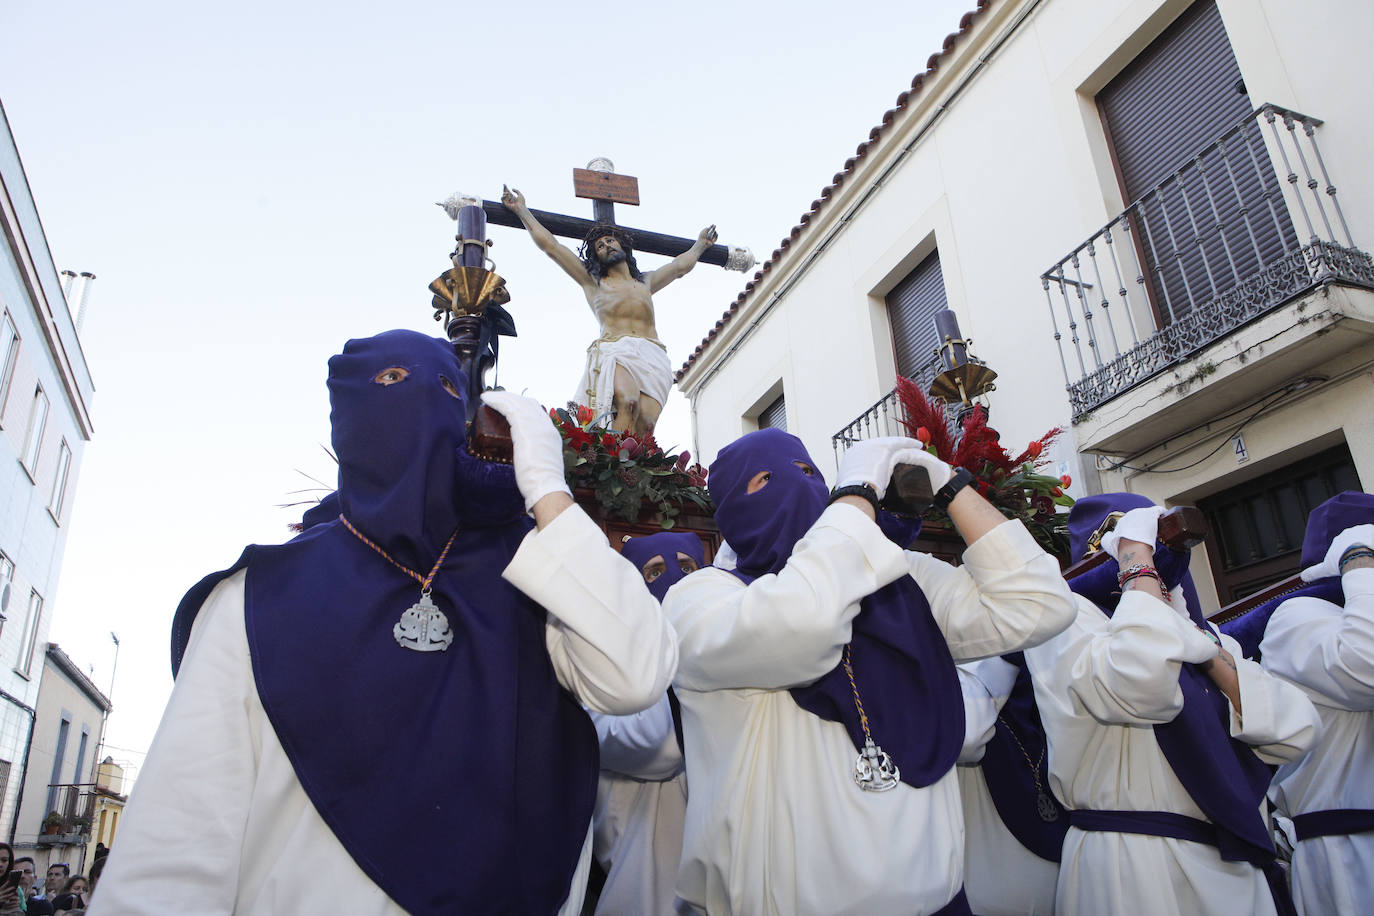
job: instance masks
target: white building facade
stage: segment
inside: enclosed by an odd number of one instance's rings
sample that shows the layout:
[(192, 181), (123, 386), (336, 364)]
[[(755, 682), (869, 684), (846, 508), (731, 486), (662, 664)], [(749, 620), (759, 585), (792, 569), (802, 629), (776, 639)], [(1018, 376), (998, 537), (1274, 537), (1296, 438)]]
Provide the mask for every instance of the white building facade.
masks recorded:
[(105, 727), (111, 707), (109, 699), (56, 643), (45, 644), (44, 667), (36, 710), (36, 723), (28, 757), (28, 774), (20, 801), (17, 832), (11, 842), (18, 856), (33, 856), (38, 874), (45, 873), (49, 864), (66, 863), (73, 874), (85, 873), (93, 835), (100, 825), (106, 793), (100, 790), (97, 774)]
[(91, 420), (92, 382), (12, 135), (0, 109), (0, 291), (0, 608), (0, 818), (0, 830), (7, 839), (15, 839), (21, 786), (25, 781), (27, 753), (32, 733), (47, 638), (81, 458), (93, 430)]
[(693, 407), (697, 453), (707, 459), (740, 434), (763, 425), (787, 425), (825, 467), (856, 438), (898, 433), (891, 391), (899, 373), (927, 384), (935, 372), (933, 312), (952, 308), (976, 355), (1001, 374), (989, 400), (992, 422), (1012, 452), (1053, 426), (1065, 426), (1055, 462), (1076, 480), (1070, 495), (1130, 489), (1164, 504), (1197, 504), (1207, 512), (1214, 533), (1192, 564), (1206, 603), (1214, 608), (1295, 571), (1307, 511), (1331, 493), (1374, 486), (1374, 279), (1374, 186), (1364, 168), (1374, 136), (1362, 73), (1374, 30), (1374, 6), (1328, 0), (983, 0), (885, 115), (677, 375)]

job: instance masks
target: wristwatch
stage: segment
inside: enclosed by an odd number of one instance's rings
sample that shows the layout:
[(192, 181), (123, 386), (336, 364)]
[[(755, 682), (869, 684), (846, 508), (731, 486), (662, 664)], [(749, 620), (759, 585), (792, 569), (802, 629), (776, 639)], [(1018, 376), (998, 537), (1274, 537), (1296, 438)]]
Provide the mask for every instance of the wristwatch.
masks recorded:
[(961, 490), (973, 483), (975, 479), (972, 473), (964, 468), (960, 467), (955, 469), (949, 481), (935, 494), (932, 505), (942, 511), (947, 510), (950, 503)]
[(837, 487), (831, 490), (827, 505), (833, 504), (837, 500), (845, 496), (858, 496), (868, 501), (873, 507), (875, 514), (879, 512), (879, 500), (875, 489), (872, 485), (865, 483)]

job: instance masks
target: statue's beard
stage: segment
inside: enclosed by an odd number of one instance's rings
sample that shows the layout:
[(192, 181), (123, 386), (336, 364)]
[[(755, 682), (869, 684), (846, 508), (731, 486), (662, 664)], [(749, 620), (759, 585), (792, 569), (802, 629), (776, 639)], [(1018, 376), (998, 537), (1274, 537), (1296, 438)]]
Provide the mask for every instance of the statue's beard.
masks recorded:
[(627, 255), (622, 251), (614, 249), (610, 249), (600, 260), (601, 265), (606, 269), (627, 261)]

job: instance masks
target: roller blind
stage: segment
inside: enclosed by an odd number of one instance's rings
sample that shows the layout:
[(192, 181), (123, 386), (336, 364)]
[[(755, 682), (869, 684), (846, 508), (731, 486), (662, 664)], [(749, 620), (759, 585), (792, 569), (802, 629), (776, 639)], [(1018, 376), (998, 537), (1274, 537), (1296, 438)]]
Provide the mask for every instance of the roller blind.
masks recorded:
[(933, 322), (935, 313), (948, 306), (938, 250), (923, 261), (887, 295), (886, 299), (895, 352), (897, 373), (911, 379), (931, 360), (938, 341)]

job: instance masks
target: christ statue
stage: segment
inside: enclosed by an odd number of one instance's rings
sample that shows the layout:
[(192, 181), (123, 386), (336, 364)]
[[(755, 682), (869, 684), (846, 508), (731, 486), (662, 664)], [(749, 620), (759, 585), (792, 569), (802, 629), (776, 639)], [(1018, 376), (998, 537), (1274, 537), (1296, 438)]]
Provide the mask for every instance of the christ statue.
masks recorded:
[(553, 234), (533, 216), (519, 190), (504, 188), (501, 202), (517, 215), (536, 245), (580, 285), (600, 327), (600, 337), (591, 344), (577, 400), (598, 412), (614, 411), (613, 428), (640, 435), (653, 432), (671, 386), (672, 368), (664, 345), (657, 339), (652, 294), (689, 272), (718, 237), (713, 224), (702, 230), (693, 246), (650, 274), (641, 273), (635, 262), (631, 235), (623, 229), (610, 223), (598, 223), (588, 232), (578, 254), (557, 242)]

